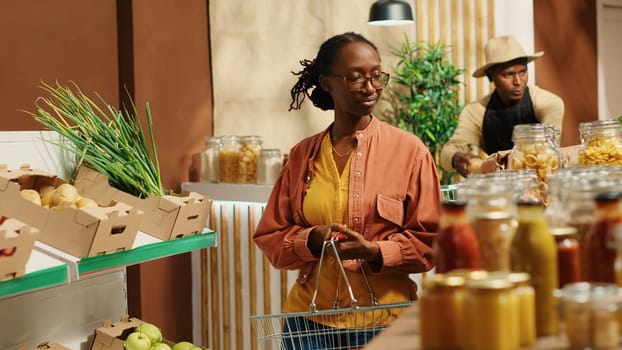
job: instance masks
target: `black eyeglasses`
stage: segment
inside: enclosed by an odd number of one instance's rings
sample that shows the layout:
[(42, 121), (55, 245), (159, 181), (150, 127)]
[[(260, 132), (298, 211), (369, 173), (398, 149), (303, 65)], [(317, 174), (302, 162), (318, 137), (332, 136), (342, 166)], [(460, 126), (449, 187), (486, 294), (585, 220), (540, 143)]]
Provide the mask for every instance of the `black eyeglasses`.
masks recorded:
[(356, 92), (364, 90), (366, 86), (368, 81), (370, 81), (373, 88), (377, 89), (381, 89), (385, 88), (388, 84), (390, 77), (389, 73), (383, 72), (378, 72), (380, 73), (375, 73), (370, 76), (365, 76), (361, 75), (357, 76), (344, 76), (333, 74), (326, 74), (329, 76), (340, 78), (345, 80), (347, 84), (350, 91)]

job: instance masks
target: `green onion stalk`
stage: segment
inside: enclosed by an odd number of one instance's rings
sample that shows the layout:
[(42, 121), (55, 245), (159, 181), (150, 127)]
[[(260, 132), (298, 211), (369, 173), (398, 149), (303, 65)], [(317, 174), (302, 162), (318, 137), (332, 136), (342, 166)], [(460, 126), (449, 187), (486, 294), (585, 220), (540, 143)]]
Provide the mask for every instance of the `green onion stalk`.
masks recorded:
[(135, 104), (128, 91), (131, 108), (117, 109), (106, 102), (100, 95), (96, 94), (100, 104), (87, 97), (80, 89), (76, 83), (72, 82), (72, 86), (62, 86), (57, 82), (55, 86), (42, 82), (41, 88), (50, 96), (36, 98), (36, 112), (26, 112), (48, 129), (58, 133), (69, 142), (50, 142), (77, 157), (79, 166), (86, 165), (107, 176), (111, 186), (141, 198), (145, 198), (151, 195), (161, 195), (165, 193), (162, 184), (159, 164), (152, 125), (152, 117), (148, 102), (145, 104), (148, 135), (147, 139), (143, 132), (143, 127)]

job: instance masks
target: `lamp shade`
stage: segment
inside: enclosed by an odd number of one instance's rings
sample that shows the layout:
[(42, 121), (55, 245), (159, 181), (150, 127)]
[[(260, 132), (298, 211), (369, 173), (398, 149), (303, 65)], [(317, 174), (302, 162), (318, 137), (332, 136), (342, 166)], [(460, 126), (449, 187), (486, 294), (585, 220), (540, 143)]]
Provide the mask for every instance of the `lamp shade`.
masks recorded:
[(378, 0), (371, 5), (368, 24), (373, 25), (401, 25), (410, 24), (414, 21), (412, 9), (408, 2), (400, 0)]

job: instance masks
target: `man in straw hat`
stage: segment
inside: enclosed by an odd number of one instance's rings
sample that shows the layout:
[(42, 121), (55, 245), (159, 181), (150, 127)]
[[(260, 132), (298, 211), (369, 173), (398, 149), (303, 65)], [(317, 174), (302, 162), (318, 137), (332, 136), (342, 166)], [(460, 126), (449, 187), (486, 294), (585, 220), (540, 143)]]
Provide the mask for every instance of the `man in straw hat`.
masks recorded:
[(452, 137), (441, 149), (441, 166), (448, 171), (454, 169), (463, 176), (469, 176), (468, 166), (477, 155), (470, 152), (474, 145), (489, 155), (504, 150), (509, 150), (513, 147), (512, 134), (515, 124), (542, 123), (553, 125), (561, 131), (564, 109), (564, 103), (560, 97), (535, 85), (527, 85), (528, 77), (527, 64), (543, 55), (542, 51), (528, 56), (514, 37), (508, 35), (489, 39), (485, 49), (486, 63), (471, 75), (476, 78), (485, 76), (494, 83), (495, 89), (489, 94), (472, 103), (466, 105), (460, 114), (457, 127)]

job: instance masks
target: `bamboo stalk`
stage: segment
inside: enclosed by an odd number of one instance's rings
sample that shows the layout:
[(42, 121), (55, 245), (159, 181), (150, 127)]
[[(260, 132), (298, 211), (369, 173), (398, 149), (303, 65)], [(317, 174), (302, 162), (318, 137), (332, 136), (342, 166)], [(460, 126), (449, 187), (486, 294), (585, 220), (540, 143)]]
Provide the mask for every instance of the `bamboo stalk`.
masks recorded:
[(243, 301), (242, 294), (242, 288), (243, 284), (242, 277), (242, 259), (241, 252), (242, 248), (241, 241), (241, 226), (240, 205), (235, 204), (234, 207), (233, 219), (234, 225), (233, 235), (234, 269), (234, 284), (235, 306), (235, 326), (236, 344), (238, 349), (241, 348), (241, 342), (243, 342), (243, 331), (242, 327), (244, 323), (243, 321), (242, 308)]
[[(249, 250), (249, 260), (248, 264), (250, 289), (250, 314), (253, 315), (257, 314), (257, 289), (256, 266), (255, 262), (256, 260), (256, 247), (253, 238), (256, 226), (255, 219), (255, 206), (248, 206), (248, 226), (249, 238), (248, 242)], [(257, 349), (257, 344), (255, 340), (257, 336), (256, 330), (251, 324), (251, 350)]]
[(229, 255), (229, 231), (226, 213), (225, 212), (226, 207), (223, 205), (221, 210), (221, 229), (222, 233), (221, 238), (220, 263), (222, 271), (222, 328), (224, 337), (223, 342), (223, 349), (227, 350), (231, 349), (231, 340), (230, 333), (231, 335), (230, 298), (231, 291), (230, 282)]

